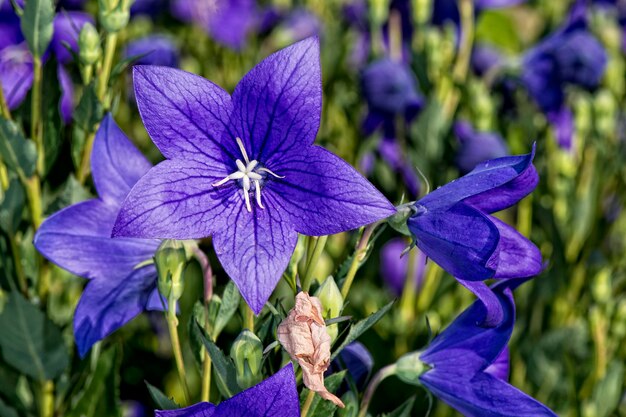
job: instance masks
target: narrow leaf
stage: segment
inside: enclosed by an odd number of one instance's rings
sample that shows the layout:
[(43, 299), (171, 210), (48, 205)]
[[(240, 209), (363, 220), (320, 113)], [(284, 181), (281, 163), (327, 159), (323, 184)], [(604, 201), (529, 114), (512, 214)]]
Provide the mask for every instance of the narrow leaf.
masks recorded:
[(30, 177), (34, 172), (37, 158), (35, 145), (33, 141), (25, 139), (15, 123), (0, 117), (0, 157), (9, 169), (21, 176)]
[[(309, 409), (308, 415), (314, 417), (327, 417), (332, 416), (337, 408), (335, 404), (330, 401), (324, 400), (318, 395), (315, 396)], [(332, 393), (335, 393), (344, 379), (347, 371), (345, 370), (331, 375), (324, 380), (324, 384), (328, 391)], [(301, 406), (306, 400), (307, 395), (308, 397), (309, 390), (305, 388), (301, 391), (300, 400)]]
[(28, 44), (30, 50), (34, 56), (41, 57), (46, 50), (52, 38), (53, 32), (54, 7), (53, 0), (26, 0), (21, 21), (21, 26), (22, 32)]
[(213, 327), (213, 338), (216, 339), (230, 320), (234, 314), (236, 312), (240, 302), (240, 295), (237, 288), (233, 282), (230, 280), (224, 289), (221, 305)]
[(148, 389), (149, 393), (151, 397), (155, 403), (157, 409), (164, 410), (170, 410), (179, 409), (180, 407), (178, 404), (168, 397), (162, 392), (157, 388), (152, 385), (146, 381), (144, 381)]
[(14, 179), (9, 185), (9, 187), (6, 191), (3, 199), (0, 203), (0, 228), (8, 234), (11, 235), (15, 234), (18, 228), (22, 215), (23, 208), (25, 204), (25, 195), (22, 186), (18, 180)]
[(393, 411), (389, 413), (382, 414), (380, 417), (410, 417), (413, 406), (417, 397), (413, 396), (406, 401)]

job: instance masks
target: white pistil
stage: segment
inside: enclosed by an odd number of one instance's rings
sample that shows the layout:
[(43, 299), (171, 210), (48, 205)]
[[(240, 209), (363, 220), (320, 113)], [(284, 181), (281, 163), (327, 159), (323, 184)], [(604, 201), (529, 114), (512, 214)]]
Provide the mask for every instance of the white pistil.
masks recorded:
[(239, 158), (235, 162), (238, 170), (232, 173), (221, 180), (212, 184), (213, 187), (218, 187), (226, 183), (231, 180), (241, 180), (244, 194), (244, 198), (247, 210), (250, 212), (252, 211), (249, 194), (253, 183), (254, 185), (257, 205), (262, 209), (266, 208), (262, 205), (261, 194), (261, 181), (264, 177), (258, 172), (264, 172), (278, 178), (283, 178), (285, 177), (276, 174), (270, 170), (263, 167), (257, 168), (259, 162), (255, 160), (250, 161), (241, 139), (236, 137), (236, 140), (244, 160), (245, 164)]

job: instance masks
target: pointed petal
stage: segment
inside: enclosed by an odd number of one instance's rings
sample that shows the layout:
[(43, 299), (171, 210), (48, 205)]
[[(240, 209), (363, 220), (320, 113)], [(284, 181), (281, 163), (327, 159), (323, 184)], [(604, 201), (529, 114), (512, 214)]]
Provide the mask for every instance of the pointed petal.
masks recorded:
[(277, 197), (268, 190), (264, 190), (263, 195), (266, 209), (261, 209), (255, 205), (249, 213), (241, 202), (237, 202), (238, 207), (227, 218), (227, 225), (213, 235), (213, 245), (219, 260), (227, 273), (237, 285), (241, 294), (253, 311), (258, 315), (266, 303), (287, 266), (297, 241), (297, 234), (294, 230), (289, 219), (277, 203)]
[(295, 229), (300, 233), (308, 235), (329, 235), (353, 229), (388, 217), (396, 213), (393, 205), (366, 179), (352, 167), (340, 158), (319, 146), (313, 146), (304, 151), (291, 153), (269, 169), (286, 178), (281, 179), (275, 178), (268, 179), (267, 186), (279, 196), (282, 210), (288, 212)]
[(497, 259), (490, 260), (489, 264), (496, 262), (496, 272), (493, 278), (520, 278), (538, 275), (543, 270), (541, 253), (537, 247), (529, 240), (523, 236), (512, 227), (497, 218), (489, 216), (498, 229), (500, 236), (498, 247), (494, 255)]
[(178, 239), (204, 238), (229, 225), (227, 219), (232, 216), (231, 212), (238, 209), (241, 204), (240, 198), (233, 181), (218, 187), (211, 185), (229, 174), (224, 170), (217, 170), (202, 163), (192, 160), (165, 160), (151, 169), (137, 183), (123, 202), (112, 233), (114, 237), (124, 236), (133, 237), (152, 237)]
[(490, 267), (487, 262), (492, 256), (497, 247), (499, 237), (498, 230), (488, 217), (474, 208), (459, 202), (446, 211), (427, 211), (422, 214), (418, 214), (410, 218), (407, 224), (417, 241), (417, 246), (430, 258), (455, 277), (463, 280), (480, 281), (493, 277), (495, 269)]
[(33, 66), (32, 57), (25, 42), (16, 45), (12, 45), (0, 50), (0, 84), (9, 108), (12, 110), (18, 107), (22, 102), (26, 96), (32, 85), (33, 79)]
[(228, 149), (222, 145), (221, 141), (227, 130), (227, 124), (232, 107), (231, 99), (228, 93), (208, 80), (196, 75), (180, 70), (167, 67), (135, 65), (132, 70), (137, 104), (144, 124), (152, 140), (166, 158), (182, 158), (221, 164), (225, 154), (228, 160), (237, 160), (234, 144)]
[(61, 87), (60, 112), (61, 117), (64, 123), (67, 124), (71, 123), (74, 104), (74, 87), (70, 75), (64, 67), (58, 63), (57, 68), (58, 79)]
[(131, 320), (143, 311), (147, 301), (157, 282), (157, 273), (153, 264), (136, 270), (130, 269), (126, 275), (115, 276), (111, 275), (91, 280), (86, 287), (77, 306), (74, 319), (74, 335), (80, 356), (84, 357), (94, 343), (104, 338)]
[[(480, 164), (468, 174), (437, 189), (427, 195), (417, 202), (431, 210), (437, 210), (446, 208), (462, 200), (469, 199), (471, 205), (486, 211), (490, 212), (508, 207), (514, 204), (536, 187), (536, 173), (532, 164), (534, 153), (534, 145), (533, 150), (529, 155), (511, 156), (490, 160)], [(519, 183), (516, 181), (522, 176)]]
[(494, 327), (501, 323), (504, 317), (504, 312), (498, 297), (489, 287), (489, 286), (482, 281), (468, 281), (457, 279), (458, 282), (475, 294), (478, 299), (482, 302), (486, 309), (486, 313), (482, 322), (478, 322), (475, 324), (487, 327)]
[(485, 327), (480, 325), (485, 319), (487, 311), (482, 301), (477, 300), (454, 320), (446, 329), (435, 338), (420, 356), (421, 360), (431, 365), (436, 369), (445, 370), (469, 377), (491, 365), (506, 346), (512, 333), (515, 320), (515, 306), (512, 294), (507, 281), (493, 287), (493, 292), (499, 300), (504, 317), (496, 327)]
[(510, 358), (510, 354), (509, 349), (507, 346), (498, 356), (492, 364), (483, 371), (503, 381), (507, 382), (509, 378)]
[(422, 375), (419, 379), (431, 392), (464, 415), (470, 417), (532, 417), (551, 416), (556, 417), (555, 413), (541, 403), (509, 384), (491, 375), (484, 373), (480, 373), (470, 380), (465, 380), (453, 378), (446, 372), (440, 372), (435, 369)]
[(274, 159), (279, 159), (284, 152), (312, 144), (319, 128), (322, 96), (319, 42), (317, 38), (307, 38), (271, 55), (256, 66), (240, 81), (233, 94), (234, 109), (231, 122), (249, 152), (250, 160), (255, 159), (266, 165), (271, 166)]
[(115, 277), (125, 276), (137, 265), (151, 258), (159, 245), (159, 241), (139, 239), (110, 239), (110, 232), (117, 209), (98, 200), (90, 200), (69, 207), (60, 211), (44, 221), (34, 237), (34, 244), (38, 251), (53, 263), (79, 276), (90, 279), (95, 278), (113, 279)]
[(158, 417), (214, 417), (217, 409), (216, 405), (206, 402), (201, 402), (203, 403), (198, 403), (191, 406), (180, 409), (172, 410), (155, 410), (155, 416)]
[(116, 204), (120, 204), (138, 180), (151, 168), (151, 164), (138, 150), (116, 124), (111, 114), (107, 114), (103, 120), (96, 134), (91, 157), (91, 162), (94, 183), (99, 195), (102, 199)]

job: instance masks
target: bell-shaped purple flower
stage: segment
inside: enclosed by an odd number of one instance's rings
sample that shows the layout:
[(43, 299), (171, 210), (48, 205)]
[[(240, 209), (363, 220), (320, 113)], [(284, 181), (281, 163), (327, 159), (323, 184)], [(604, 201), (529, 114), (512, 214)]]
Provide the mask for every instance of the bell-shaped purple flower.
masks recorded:
[(573, 130), (573, 117), (565, 102), (565, 89), (569, 84), (588, 90), (592, 90), (598, 86), (605, 72), (607, 61), (607, 53), (601, 44), (588, 29), (587, 18), (587, 9), (584, 1), (576, 1), (566, 23), (554, 33), (526, 52), (523, 58), (521, 80), (530, 95), (555, 128), (558, 143), (568, 150), (571, 146)]
[(360, 83), (363, 94), (368, 104), (369, 112), (363, 126), (365, 132), (369, 134), (382, 125), (387, 137), (394, 137), (394, 120), (397, 115), (403, 116), (408, 121), (412, 120), (418, 113), (424, 105), (424, 101), (418, 90), (416, 78), (409, 67), (403, 63), (394, 61), (388, 58), (383, 58), (369, 64), (360, 74)]
[(479, 164), (488, 160), (503, 157), (509, 154), (507, 146), (501, 136), (494, 132), (481, 132), (474, 130), (470, 123), (466, 121), (460, 121), (454, 124), (454, 132), (458, 139), (460, 146), (456, 159), (456, 163), (460, 171), (464, 174), (469, 172)]
[(496, 325), (503, 320), (503, 312), (493, 293), (483, 281), (492, 278), (517, 278), (530, 277), (539, 273), (542, 268), (541, 254), (536, 246), (512, 227), (490, 214), (512, 206), (532, 191), (538, 183), (538, 175), (532, 163), (534, 148), (531, 154), (499, 158), (482, 163), (466, 175), (433, 191), (415, 203), (415, 214), (410, 217), (407, 224), (419, 248), (429, 257), (479, 297), (487, 308), (486, 325)]
[[(408, 275), (409, 257), (402, 254), (407, 247), (407, 242), (401, 238), (394, 238), (388, 242), (382, 247), (380, 255), (380, 274), (383, 278), (386, 285), (396, 297), (401, 295)], [(421, 286), (423, 281), (426, 261), (426, 257), (423, 252), (418, 250), (415, 273), (413, 278), (417, 289)]]
[(206, 402), (196, 404), (192, 406), (176, 410), (155, 410), (156, 417), (300, 417), (299, 400), (295, 377), (292, 364), (290, 363), (268, 379), (216, 405)]
[(356, 341), (347, 345), (340, 353), (338, 357), (334, 359), (325, 374), (326, 377), (343, 369), (347, 370), (350, 377), (358, 389), (363, 389), (371, 374), (374, 362), (371, 354), (368, 350), (362, 343)]
[(133, 239), (111, 239), (111, 233), (120, 205), (133, 185), (150, 169), (151, 165), (116, 125), (109, 114), (103, 121), (96, 135), (91, 162), (94, 181), (99, 198), (75, 204), (62, 210), (45, 220), (35, 235), (34, 244), (40, 253), (56, 265), (77, 275), (90, 280), (81, 297), (74, 316), (74, 333), (79, 353), (83, 357), (95, 342), (101, 340), (145, 310), (161, 309), (162, 304), (158, 294), (156, 267), (152, 264), (140, 266), (152, 258), (159, 245), (159, 240)]
[(431, 367), (419, 377), (420, 382), (437, 397), (467, 417), (522, 417), (557, 416), (550, 409), (508, 383), (508, 354), (507, 345), (513, 330), (515, 319), (515, 307), (512, 290), (520, 284), (523, 280), (507, 280), (493, 287), (493, 294), (503, 313), (502, 321), (495, 327), (482, 327), (478, 324), (485, 320), (487, 312), (482, 302), (476, 301), (460, 315), (440, 334), (431, 343), (420, 355), (420, 360)]
[(126, 58), (137, 56), (141, 56), (133, 63), (140, 65), (157, 65), (171, 67), (178, 67), (179, 59), (179, 54), (178, 49), (174, 43), (169, 37), (162, 35), (150, 35), (135, 40), (129, 43), (124, 52)]
[(135, 95), (142, 119), (153, 141), (167, 159), (152, 169), (138, 182), (125, 200), (113, 231), (113, 236), (189, 239), (213, 236), (213, 246), (224, 269), (237, 285), (243, 297), (257, 314), (261, 311), (286, 267), (295, 247), (298, 233), (315, 236), (332, 234), (356, 228), (392, 215), (396, 211), (379, 191), (346, 162), (313, 143), (319, 126), (322, 97), (318, 39), (309, 38), (271, 55), (255, 67), (237, 85), (232, 96), (216, 85), (198, 76), (171, 68), (152, 66), (134, 66)]

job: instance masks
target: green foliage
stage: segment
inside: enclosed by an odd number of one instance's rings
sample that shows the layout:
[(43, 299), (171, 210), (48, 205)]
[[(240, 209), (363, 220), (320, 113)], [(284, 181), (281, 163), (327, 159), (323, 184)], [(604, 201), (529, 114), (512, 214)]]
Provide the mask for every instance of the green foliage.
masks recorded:
[(152, 385), (146, 381), (145, 382), (148, 390), (151, 397), (156, 405), (157, 409), (164, 410), (172, 410), (180, 408), (180, 406), (170, 398), (168, 397), (157, 388)]
[(23, 15), (21, 19), (21, 26), (22, 32), (28, 44), (30, 51), (37, 57), (41, 57), (46, 50), (52, 38), (53, 34), (54, 5), (53, 0), (27, 0), (25, 4)]
[(24, 374), (39, 381), (43, 381), (57, 378), (67, 368), (69, 359), (66, 347), (63, 341), (59, 328), (47, 319), (43, 313), (35, 306), (27, 301), (18, 292), (12, 292), (0, 316), (0, 347), (2, 351), (2, 356), (6, 362)]
[(9, 187), (5, 192), (4, 196), (0, 204), (0, 229), (10, 235), (14, 235), (17, 231), (20, 223), (25, 202), (25, 197), (23, 188), (18, 180), (15, 179), (10, 182)]
[[(322, 399), (319, 395), (315, 395), (308, 412), (307, 416), (318, 417), (332, 417), (338, 408), (333, 402)], [(332, 374), (326, 378), (325, 377), (324, 384), (329, 392), (335, 393), (346, 375), (346, 370)], [(305, 388), (300, 392), (300, 400), (301, 408), (309, 393), (309, 389)]]
[(413, 396), (406, 401), (393, 411), (389, 413), (382, 414), (380, 417), (410, 417), (413, 406), (417, 397)]
[(61, 94), (60, 80), (61, 74), (57, 74), (57, 63), (53, 58), (44, 65), (43, 76), (42, 89), (44, 93), (42, 96), (42, 109), (43, 137), (45, 153), (45, 162), (46, 174), (51, 169), (59, 154), (62, 143), (60, 106)]
[(35, 143), (31, 140), (26, 140), (17, 125), (13, 122), (0, 117), (0, 157), (7, 167), (17, 174), (22, 177), (30, 177), (35, 171), (37, 157)]

